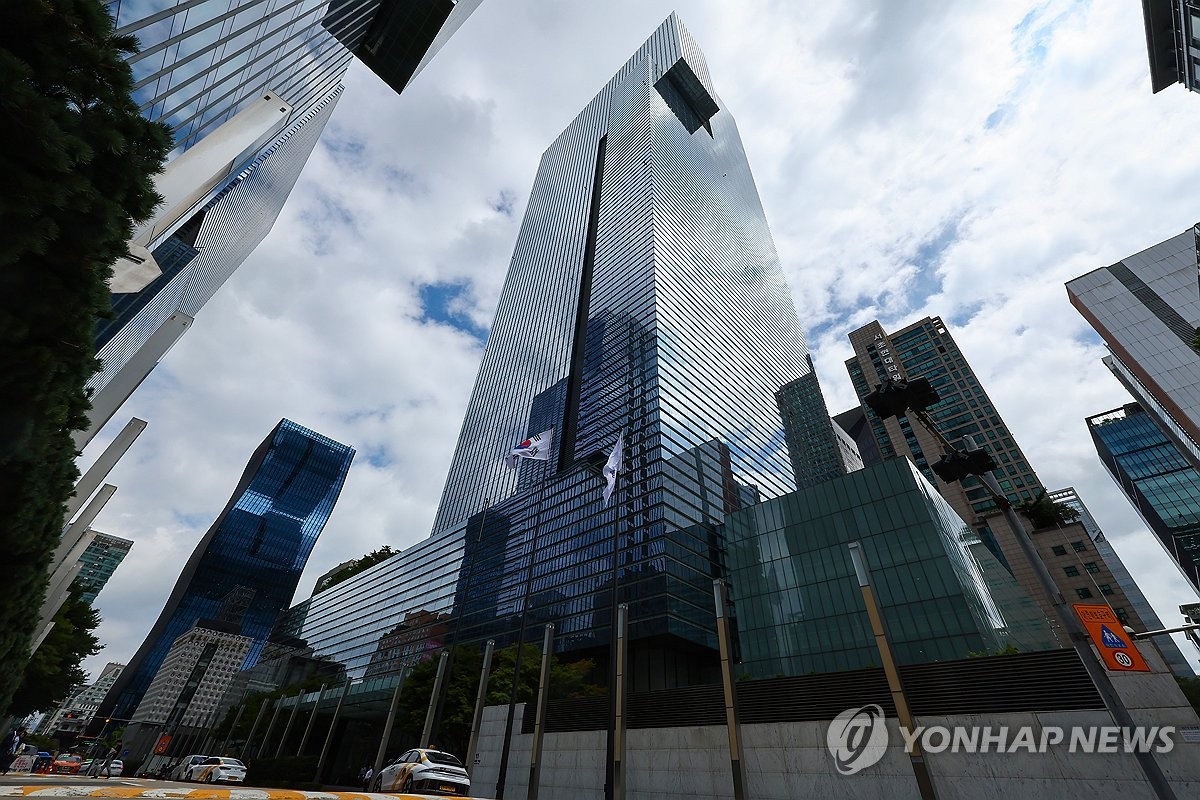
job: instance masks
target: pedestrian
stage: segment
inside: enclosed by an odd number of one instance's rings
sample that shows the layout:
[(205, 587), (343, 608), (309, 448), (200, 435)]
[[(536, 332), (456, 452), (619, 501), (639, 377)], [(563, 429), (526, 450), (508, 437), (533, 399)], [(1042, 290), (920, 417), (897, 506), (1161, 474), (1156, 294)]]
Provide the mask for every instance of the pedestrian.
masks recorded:
[(373, 775), (373, 768), (369, 765), (362, 771), (363, 779), (363, 785), (364, 791), (371, 791), (371, 783)]
[(19, 727), (10, 733), (0, 742), (0, 774), (7, 774), (21, 747), (22, 740), (26, 734), (26, 729), (23, 727)]

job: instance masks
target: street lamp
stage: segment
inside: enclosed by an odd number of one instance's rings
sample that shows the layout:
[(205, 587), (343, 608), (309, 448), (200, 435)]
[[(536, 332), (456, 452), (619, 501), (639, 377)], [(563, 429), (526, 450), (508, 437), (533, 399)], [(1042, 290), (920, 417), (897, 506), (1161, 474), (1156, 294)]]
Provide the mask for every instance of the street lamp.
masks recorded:
[[(927, 431), (941, 442), (946, 452), (932, 468), (945, 483), (955, 483), (970, 475), (977, 476), (1005, 517), (1026, 560), (1039, 581), (1069, 636), (1071, 643), (1113, 718), (1122, 727), (1132, 729), (1136, 724), (1116, 691), (1104, 667), (1098, 662), (1091, 649), (1088, 636), (1076, 615), (1071, 611), (1028, 535), (1023, 524), (992, 473), (997, 464), (985, 450), (977, 447), (971, 436), (963, 436), (961, 450), (943, 436), (925, 411), (941, 399), (926, 378), (898, 380), (879, 385), (863, 401), (882, 419), (904, 415), (915, 418)], [(1135, 749), (1133, 753), (1154, 793), (1161, 800), (1175, 800), (1176, 796), (1152, 753)]]

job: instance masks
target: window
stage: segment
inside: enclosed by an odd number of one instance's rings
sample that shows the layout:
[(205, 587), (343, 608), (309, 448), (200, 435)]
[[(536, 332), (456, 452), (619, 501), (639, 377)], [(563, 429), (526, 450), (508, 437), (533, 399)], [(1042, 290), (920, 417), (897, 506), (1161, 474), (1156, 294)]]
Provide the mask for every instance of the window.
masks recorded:
[(1072, 548), (1076, 552), (1086, 552), (1088, 548), (1086, 544), (1082, 541), (1076, 541), (1071, 543)]
[(1053, 554), (1057, 556), (1061, 556), (1066, 555), (1067, 552), (1065, 546), (1057, 545), (1053, 545), (1052, 550)]
[(1076, 589), (1077, 596), (1081, 599), (1090, 599), (1093, 595), (1090, 589), (1084, 587)]
[(1086, 562), (1084, 566), (1086, 570), (1089, 574), (1095, 574), (1100, 571), (1098, 565), (1094, 562)]
[(1080, 573), (1078, 567), (1072, 565), (1064, 567), (1064, 571), (1067, 576), (1072, 577), (1078, 576)]
[(1114, 607), (1113, 610), (1119, 621), (1123, 623), (1127, 621), (1128, 614), (1126, 610), (1122, 607)]
[(1099, 584), (1098, 588), (1103, 596), (1111, 596), (1114, 594), (1114, 590), (1112, 589), (1111, 585), (1105, 584)]

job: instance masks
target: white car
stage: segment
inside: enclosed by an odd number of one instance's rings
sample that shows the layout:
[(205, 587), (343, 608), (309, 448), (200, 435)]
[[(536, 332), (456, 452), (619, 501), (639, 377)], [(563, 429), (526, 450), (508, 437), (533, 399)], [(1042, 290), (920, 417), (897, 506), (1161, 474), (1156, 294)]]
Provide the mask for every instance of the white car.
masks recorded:
[(168, 774), (167, 780), (182, 781), (188, 780), (188, 774), (192, 767), (196, 766), (204, 762), (209, 756), (196, 754), (187, 757), (174, 766)]
[(395, 791), (440, 794), (465, 795), (469, 793), (470, 781), (467, 771), (455, 756), (441, 751), (417, 748), (409, 751), (382, 769), (373, 786), (377, 791), (390, 792)]
[(90, 775), (94, 772), (96, 776), (111, 777), (120, 777), (123, 772), (123, 762), (119, 759), (113, 759), (109, 764), (109, 770), (104, 770), (105, 759), (99, 759), (97, 760), (86, 760), (80, 767), (79, 774), (86, 776)]
[(239, 760), (227, 757), (209, 757), (200, 763), (190, 767), (187, 774), (187, 780), (206, 783), (242, 783), (246, 775), (246, 766)]

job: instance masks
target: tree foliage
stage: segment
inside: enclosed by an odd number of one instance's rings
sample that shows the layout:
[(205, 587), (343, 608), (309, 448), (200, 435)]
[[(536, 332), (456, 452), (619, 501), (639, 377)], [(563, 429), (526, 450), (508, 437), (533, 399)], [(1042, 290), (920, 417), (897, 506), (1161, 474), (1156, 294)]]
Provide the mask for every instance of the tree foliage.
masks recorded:
[(314, 595), (344, 581), (389, 558), (397, 553), (388, 546), (384, 546), (350, 562), (329, 577), (324, 584), (315, 589)]
[(72, 586), (72, 591), (54, 618), (54, 624), (45, 640), (29, 660), (9, 707), (9, 713), (20, 718), (36, 711), (51, 709), (65, 700), (72, 689), (87, 683), (87, 676), (80, 666), (83, 659), (100, 651), (101, 645), (94, 632), (100, 622), (100, 616), (90, 605), (82, 600), (78, 589)]
[(0, 207), (0, 340), (4, 343), (0, 375), (0, 547), (4, 557), (4, 602), (0, 604), (0, 709), (8, 708), (29, 655), (30, 636), (45, 590), (48, 561), (61, 535), (64, 507), (77, 475), (71, 432), (83, 426), (89, 403), (84, 387), (99, 365), (92, 350), (95, 319), (109, 310), (110, 298), (106, 285), (112, 263), (124, 253), (135, 222), (146, 220), (159, 200), (152, 182), (171, 146), (167, 128), (144, 120), (131, 96), (133, 80), (124, 56), (137, 50), (135, 38), (115, 35), (111, 18), (99, 0), (5, 0), (0, 42), (0, 172), (5, 178)]
[(1028, 500), (1014, 506), (1015, 510), (1026, 516), (1033, 525), (1035, 530), (1055, 527), (1059, 525), (1071, 523), (1080, 517), (1078, 511), (1068, 505), (1052, 501), (1043, 488), (1033, 500)]
[[(456, 649), (445, 689), (440, 720), (432, 746), (463, 756), (468, 745), (482, 663), (482, 649), (474, 646), (464, 646)], [(438, 660), (433, 658), (422, 662), (414, 668), (406, 681), (398, 704), (396, 720), (391, 742), (397, 752), (388, 751), (388, 758), (396, 757), (407, 749), (418, 745), (424, 725), (435, 678)], [(602, 694), (604, 690), (588, 682), (595, 665), (589, 659), (565, 664), (556, 657), (552, 660), (549, 686), (552, 699)], [(507, 704), (511, 696), (517, 657), (517, 645), (494, 651), (485, 705)], [(517, 689), (517, 702), (533, 702), (537, 696), (541, 658), (541, 646), (525, 644), (522, 651), (520, 677)]]

